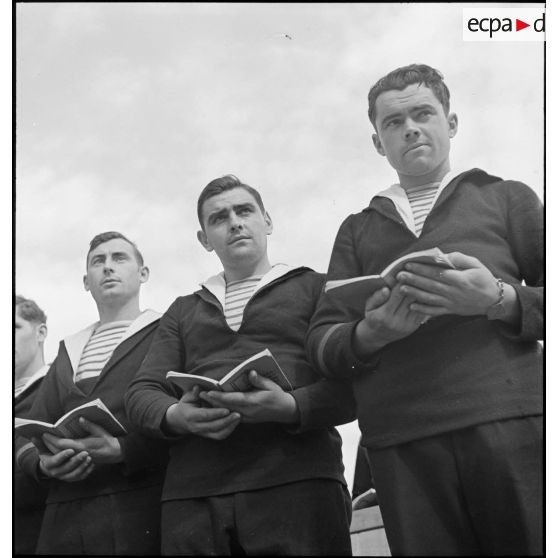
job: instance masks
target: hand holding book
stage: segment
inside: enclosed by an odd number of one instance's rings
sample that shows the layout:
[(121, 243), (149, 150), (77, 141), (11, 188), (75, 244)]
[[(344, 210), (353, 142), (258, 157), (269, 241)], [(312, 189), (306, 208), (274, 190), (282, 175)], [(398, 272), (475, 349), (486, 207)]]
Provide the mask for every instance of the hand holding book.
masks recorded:
[(299, 413), (295, 399), (290, 392), (286, 392), (274, 381), (252, 370), (248, 373), (248, 378), (253, 387), (251, 391), (239, 392), (210, 391), (201, 393), (200, 397), (214, 406), (223, 407), (240, 414), (242, 422), (249, 423), (274, 422), (288, 424), (296, 424), (299, 420)]

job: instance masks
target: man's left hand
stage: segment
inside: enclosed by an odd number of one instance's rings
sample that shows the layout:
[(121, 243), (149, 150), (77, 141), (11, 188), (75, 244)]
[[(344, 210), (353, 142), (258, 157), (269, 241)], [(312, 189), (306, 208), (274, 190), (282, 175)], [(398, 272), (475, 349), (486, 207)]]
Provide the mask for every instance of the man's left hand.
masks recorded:
[(45, 433), (43, 438), (47, 443), (48, 447), (52, 446), (58, 451), (65, 449), (73, 449), (77, 452), (86, 451), (91, 457), (95, 464), (112, 463), (117, 463), (123, 461), (122, 449), (118, 439), (110, 434), (100, 426), (80, 416), (79, 423), (91, 435), (84, 438), (76, 439), (58, 438)]
[(255, 389), (247, 392), (230, 392), (210, 391), (200, 393), (200, 397), (214, 406), (227, 408), (240, 414), (242, 422), (251, 423), (274, 422), (294, 424), (299, 420), (297, 404), (293, 396), (285, 391), (276, 383), (252, 370), (248, 377)]
[(456, 270), (443, 268), (417, 263), (407, 263), (404, 271), (398, 273), (397, 279), (402, 285), (401, 289), (404, 294), (415, 301), (410, 306), (411, 310), (432, 316), (437, 316), (446, 314), (469, 315), (485, 315), (488, 308), (498, 301), (499, 290), (495, 278), (489, 270), (476, 258), (465, 255), (459, 252), (454, 252), (447, 255), (455, 266)]

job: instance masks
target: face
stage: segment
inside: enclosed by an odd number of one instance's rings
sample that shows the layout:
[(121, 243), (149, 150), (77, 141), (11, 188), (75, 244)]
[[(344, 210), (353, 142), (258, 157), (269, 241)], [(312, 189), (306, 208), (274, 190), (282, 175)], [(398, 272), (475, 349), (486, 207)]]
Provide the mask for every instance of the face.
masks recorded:
[(450, 141), (457, 131), (457, 116), (452, 113), (445, 115), (443, 107), (430, 88), (417, 84), (412, 84), (401, 90), (391, 90), (381, 93), (376, 100), (376, 125), (377, 133), (372, 136), (377, 152), (386, 157), (390, 164), (397, 172), (402, 186), (412, 186), (440, 180), (450, 169), (449, 161)]
[(33, 363), (38, 354), (42, 354), (42, 344), (46, 336), (46, 325), (28, 321), (22, 318), (18, 310), (16, 310), (15, 321), (14, 325), (15, 329), (15, 370), (16, 378), (21, 377), (26, 371), (29, 365)]
[(202, 213), (204, 229), (198, 232), (198, 239), (207, 251), (215, 250), (225, 270), (252, 267), (267, 259), (267, 237), (272, 231), (272, 222), (267, 212), (263, 213), (252, 195), (243, 188), (234, 188), (206, 200), (202, 207)]
[(88, 256), (87, 272), (84, 278), (84, 286), (86, 291), (90, 291), (94, 299), (98, 303), (120, 301), (124, 302), (139, 295), (140, 285), (149, 279), (149, 271), (147, 267), (139, 265), (134, 254), (133, 247), (123, 239), (117, 238), (98, 245)]

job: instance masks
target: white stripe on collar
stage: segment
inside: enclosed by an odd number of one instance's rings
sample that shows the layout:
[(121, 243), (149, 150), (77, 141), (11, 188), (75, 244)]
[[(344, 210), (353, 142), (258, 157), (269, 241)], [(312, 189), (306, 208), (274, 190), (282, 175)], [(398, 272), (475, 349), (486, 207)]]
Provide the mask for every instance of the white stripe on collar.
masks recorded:
[[(223, 310), (225, 305), (225, 298), (226, 284), (224, 276), (224, 272), (220, 272), (220, 273), (211, 277), (200, 285), (210, 291), (217, 299), (221, 305), (221, 309)], [(269, 283), (295, 269), (300, 268), (281, 263), (279, 263), (272, 266), (272, 267), (267, 273), (263, 275), (251, 298), (260, 290)]]
[(25, 384), (18, 390), (16, 390), (14, 396), (17, 397), (19, 396), (27, 390), (37, 381), (45, 376), (49, 369), (49, 365), (45, 364), (40, 368), (32, 375), (28, 378)]
[[(75, 375), (83, 350), (96, 327), (99, 325), (98, 321), (84, 329), (68, 337), (63, 340), (67, 351), (74, 374)], [(122, 338), (119, 344), (156, 320), (160, 318), (162, 314), (151, 309), (147, 309), (140, 314), (131, 324)]]
[[(372, 199), (379, 197), (385, 197), (391, 200), (394, 204), (399, 214), (407, 227), (414, 235), (418, 237), (415, 231), (413, 213), (405, 190), (398, 184), (393, 184), (388, 188), (376, 194)], [(464, 172), (463, 170), (450, 170), (443, 178), (431, 206), (432, 208), (443, 190), (455, 177)]]

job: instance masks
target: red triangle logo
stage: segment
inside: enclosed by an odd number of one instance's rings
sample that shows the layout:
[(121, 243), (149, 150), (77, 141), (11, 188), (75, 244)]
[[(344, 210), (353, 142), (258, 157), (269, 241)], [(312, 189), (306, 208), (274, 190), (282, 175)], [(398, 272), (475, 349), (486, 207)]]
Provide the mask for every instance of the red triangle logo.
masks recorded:
[(521, 20), (516, 18), (516, 31), (519, 31), (526, 28), (530, 26), (530, 24), (526, 23), (525, 22)]

